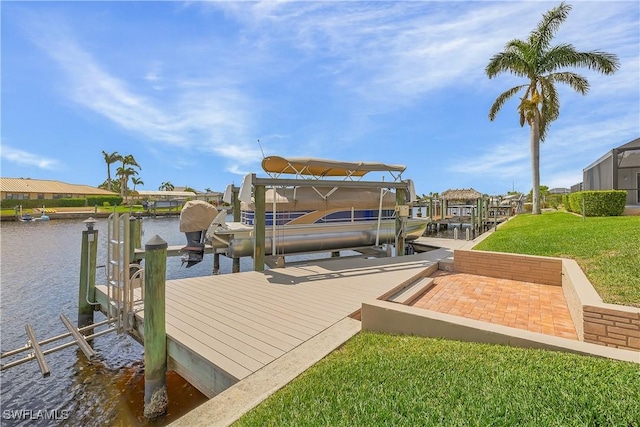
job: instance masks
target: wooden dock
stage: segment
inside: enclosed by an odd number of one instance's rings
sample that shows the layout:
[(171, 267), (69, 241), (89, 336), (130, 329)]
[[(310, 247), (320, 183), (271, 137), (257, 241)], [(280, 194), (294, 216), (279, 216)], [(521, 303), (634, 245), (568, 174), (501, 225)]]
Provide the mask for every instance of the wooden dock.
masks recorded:
[[(212, 397), (279, 358), (348, 316), (357, 315), (364, 301), (385, 297), (420, 279), (427, 269), (442, 259), (451, 255), (451, 250), (441, 249), (426, 253), (394, 258), (362, 259), (334, 259), (307, 265), (268, 270), (263, 272), (246, 272), (166, 281), (166, 325), (169, 368), (177, 372), (206, 395)], [(136, 338), (141, 341), (144, 331), (143, 311), (135, 315)], [(97, 301), (106, 306), (106, 287), (98, 285), (96, 289)]]

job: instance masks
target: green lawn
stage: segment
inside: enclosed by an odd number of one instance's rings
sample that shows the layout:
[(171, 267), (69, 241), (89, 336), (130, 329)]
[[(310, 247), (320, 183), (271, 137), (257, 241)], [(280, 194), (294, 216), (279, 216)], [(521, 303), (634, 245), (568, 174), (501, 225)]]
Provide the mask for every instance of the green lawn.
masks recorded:
[(510, 220), (489, 237), (473, 248), (479, 250), (562, 257), (576, 260), (604, 301), (640, 307), (640, 216), (589, 217), (584, 220), (580, 217), (564, 212), (546, 212), (541, 215), (522, 214)]
[(362, 332), (239, 420), (239, 426), (477, 426), (640, 426), (640, 368), (635, 364), (555, 352), (425, 338), (387, 335)]

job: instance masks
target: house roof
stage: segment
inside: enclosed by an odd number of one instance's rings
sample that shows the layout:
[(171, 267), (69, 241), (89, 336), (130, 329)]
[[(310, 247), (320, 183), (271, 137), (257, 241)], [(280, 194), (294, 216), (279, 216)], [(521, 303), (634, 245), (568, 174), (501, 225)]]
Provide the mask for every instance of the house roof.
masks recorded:
[(450, 189), (445, 191), (440, 195), (446, 200), (473, 200), (481, 198), (482, 194), (471, 188), (469, 189)]
[(618, 168), (635, 168), (640, 167), (640, 137), (633, 140), (618, 147), (606, 153), (598, 159), (585, 168), (583, 169), (583, 173), (603, 162), (603, 161), (612, 157), (614, 150), (617, 151), (618, 161)]
[(616, 148), (620, 151), (632, 150), (636, 150), (640, 149), (640, 138), (636, 138), (636, 139), (629, 142), (618, 147)]
[(180, 191), (172, 190), (174, 191), (152, 190), (147, 191), (145, 190), (139, 190), (137, 195), (144, 197), (166, 197), (164, 198), (173, 197), (193, 197), (197, 194), (189, 191)]
[(64, 194), (95, 195), (117, 195), (114, 192), (86, 185), (70, 184), (55, 180), (45, 180), (26, 178), (0, 178), (0, 191), (10, 193), (41, 193)]

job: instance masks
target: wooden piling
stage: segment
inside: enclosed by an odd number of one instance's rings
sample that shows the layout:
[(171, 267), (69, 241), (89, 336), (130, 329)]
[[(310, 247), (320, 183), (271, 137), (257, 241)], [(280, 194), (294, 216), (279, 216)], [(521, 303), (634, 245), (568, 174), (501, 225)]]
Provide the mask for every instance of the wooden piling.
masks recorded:
[(471, 229), (472, 239), (475, 239), (476, 233), (476, 218), (475, 213), (476, 209), (477, 208), (473, 207), (471, 209)]
[(429, 217), (432, 221), (434, 217), (434, 204), (433, 197), (430, 197), (429, 200)]
[[(399, 210), (396, 214), (396, 237), (397, 235), (396, 254), (398, 256), (405, 256), (405, 223), (406, 219), (402, 217), (401, 213)], [(405, 195), (405, 190), (397, 187), (396, 192), (396, 206), (403, 206), (406, 204)]]
[(138, 266), (142, 261), (142, 257), (136, 253), (136, 249), (142, 249), (142, 222), (140, 217), (135, 217), (131, 216), (129, 220), (129, 264), (134, 266), (129, 268), (129, 276), (130, 278), (134, 276), (140, 268)]
[(166, 385), (167, 357), (165, 311), (165, 292), (166, 272), (167, 242), (157, 235), (145, 244), (145, 278), (144, 311), (145, 385), (144, 404), (144, 417), (153, 419), (163, 415), (166, 411), (168, 403)]
[[(86, 224), (88, 229), (82, 232), (81, 257), (78, 302), (78, 319), (77, 324), (78, 328), (82, 328), (91, 325), (94, 319), (94, 306), (90, 303), (95, 301), (96, 264), (98, 244), (98, 231), (93, 229), (94, 221), (87, 220)], [(83, 335), (91, 335), (94, 330), (86, 330)]]
[(220, 254), (218, 253), (214, 253), (213, 273), (215, 275), (219, 274), (220, 266)]
[(130, 220), (129, 247), (129, 263), (139, 263), (141, 259), (136, 253), (136, 249), (142, 249), (142, 222), (140, 217), (131, 216), (129, 222)]
[(254, 252), (254, 271), (264, 271), (265, 251), (266, 212), (265, 203), (265, 194), (266, 190), (265, 185), (259, 184), (254, 186), (255, 209), (254, 222), (255, 237)]
[(240, 222), (241, 218), (241, 206), (240, 201), (238, 196), (239, 194), (239, 187), (234, 186), (232, 190), (233, 204), (233, 221), (236, 222)]

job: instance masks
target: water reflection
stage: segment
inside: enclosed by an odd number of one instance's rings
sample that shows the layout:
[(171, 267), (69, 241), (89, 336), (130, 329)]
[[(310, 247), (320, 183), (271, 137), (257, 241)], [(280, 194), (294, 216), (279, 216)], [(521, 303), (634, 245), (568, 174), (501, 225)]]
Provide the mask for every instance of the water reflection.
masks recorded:
[[(97, 338), (93, 343), (98, 357), (90, 362), (75, 346), (46, 356), (51, 372), (49, 378), (42, 378), (35, 360), (0, 373), (0, 398), (2, 405), (2, 425), (115, 425), (126, 426), (147, 424), (142, 414), (144, 397), (143, 347), (128, 336), (114, 333)], [(27, 341), (24, 326), (27, 322), (32, 325), (39, 340), (65, 333), (66, 329), (59, 319), (61, 312), (74, 322), (77, 317), (77, 305), (82, 231), (86, 229), (82, 221), (53, 220), (48, 222), (20, 223), (2, 223), (0, 233), (0, 349), (4, 352), (23, 346)], [(165, 425), (206, 400), (204, 396), (175, 373), (168, 375), (169, 414), (152, 425)], [(183, 235), (179, 231), (178, 218), (143, 219), (143, 244), (158, 233), (169, 245), (185, 244)], [(210, 254), (204, 262), (187, 270), (181, 267), (179, 256), (167, 259), (167, 279), (211, 275), (213, 260)], [(99, 232), (98, 265), (104, 265), (106, 260), (106, 220), (99, 219), (95, 227)], [(55, 411), (60, 420), (30, 419), (38, 415), (38, 411)], [(231, 261), (221, 256), (221, 273), (231, 272)], [(244, 271), (252, 267), (251, 260), (246, 258), (240, 266)], [(97, 282), (104, 283), (104, 269), (98, 269)], [(68, 338), (43, 347), (50, 348), (72, 339)], [(96, 321), (103, 320), (103, 316), (96, 313)], [(9, 419), (11, 414), (18, 414), (18, 419)]]

